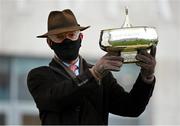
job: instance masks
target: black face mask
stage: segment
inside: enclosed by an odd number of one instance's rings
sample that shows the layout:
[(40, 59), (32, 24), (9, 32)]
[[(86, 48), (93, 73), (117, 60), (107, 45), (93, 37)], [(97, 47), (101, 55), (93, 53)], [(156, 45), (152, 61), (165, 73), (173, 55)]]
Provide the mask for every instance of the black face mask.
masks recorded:
[(53, 42), (52, 46), (51, 44), (51, 49), (53, 49), (55, 53), (58, 57), (59, 58), (63, 61), (68, 62), (75, 60), (78, 56), (79, 54), (79, 50), (81, 46), (81, 39), (79, 36), (78, 40), (73, 41), (69, 39), (66, 38), (62, 43), (57, 43)]

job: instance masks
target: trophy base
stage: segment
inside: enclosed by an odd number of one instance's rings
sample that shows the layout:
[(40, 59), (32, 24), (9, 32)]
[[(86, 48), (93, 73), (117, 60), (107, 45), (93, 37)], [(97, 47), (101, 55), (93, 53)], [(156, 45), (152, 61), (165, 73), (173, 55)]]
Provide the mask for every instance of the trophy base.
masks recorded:
[[(138, 53), (138, 51), (136, 50), (132, 50), (134, 51), (106, 51), (111, 55), (118, 56), (122, 56), (120, 57), (124, 58), (124, 62), (122, 63), (127, 64), (140, 62), (135, 58)], [(146, 49), (149, 54), (150, 49)]]
[(124, 63), (123, 61), (124, 64), (135, 63), (139, 61), (135, 59), (137, 58), (135, 58), (138, 52), (139, 51), (122, 52), (120, 51), (115, 51), (111, 52), (113, 51), (109, 51), (107, 52), (111, 55), (118, 56), (122, 56), (120, 57), (124, 58)]
[(137, 51), (133, 51), (131, 52), (121, 52), (121, 55), (124, 59), (124, 63), (123, 61), (124, 64), (135, 63), (139, 61), (135, 59), (137, 58), (135, 58), (137, 54)]

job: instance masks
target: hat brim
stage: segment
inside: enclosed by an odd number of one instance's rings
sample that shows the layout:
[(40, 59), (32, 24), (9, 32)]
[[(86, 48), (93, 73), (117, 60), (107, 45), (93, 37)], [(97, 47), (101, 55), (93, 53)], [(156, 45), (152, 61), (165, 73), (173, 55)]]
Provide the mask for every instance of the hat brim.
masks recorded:
[(36, 37), (39, 38), (46, 38), (50, 35), (54, 35), (63, 33), (68, 32), (79, 30), (82, 31), (90, 27), (91, 26), (84, 27), (78, 26), (74, 26), (76, 27), (69, 27), (57, 29), (51, 30), (44, 34)]

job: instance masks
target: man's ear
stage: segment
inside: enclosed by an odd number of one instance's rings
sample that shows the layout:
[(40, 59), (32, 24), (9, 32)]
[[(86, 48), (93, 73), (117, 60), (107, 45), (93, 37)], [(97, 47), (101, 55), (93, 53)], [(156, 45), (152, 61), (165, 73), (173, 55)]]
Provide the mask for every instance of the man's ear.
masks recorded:
[(83, 37), (83, 34), (81, 32), (80, 34), (80, 38), (82, 41)]
[(47, 43), (52, 50), (52, 44), (53, 44), (51, 40), (49, 38), (45, 39), (47, 40)]

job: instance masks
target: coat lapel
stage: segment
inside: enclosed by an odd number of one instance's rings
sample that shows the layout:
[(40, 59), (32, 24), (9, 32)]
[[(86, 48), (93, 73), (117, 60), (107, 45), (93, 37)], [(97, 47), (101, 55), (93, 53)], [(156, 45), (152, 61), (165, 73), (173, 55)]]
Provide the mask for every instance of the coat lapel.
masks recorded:
[[(61, 61), (57, 58), (55, 56), (49, 64), (49, 67), (58, 73), (67, 78), (74, 78), (72, 79), (76, 78), (76, 75), (66, 66), (61, 62), (63, 61)], [(80, 75), (83, 74), (84, 71), (90, 67), (92, 66), (88, 64), (87, 64), (85, 60), (80, 56), (79, 57), (80, 62), (79, 69), (79, 73)]]

